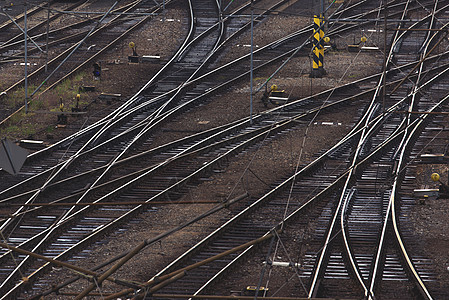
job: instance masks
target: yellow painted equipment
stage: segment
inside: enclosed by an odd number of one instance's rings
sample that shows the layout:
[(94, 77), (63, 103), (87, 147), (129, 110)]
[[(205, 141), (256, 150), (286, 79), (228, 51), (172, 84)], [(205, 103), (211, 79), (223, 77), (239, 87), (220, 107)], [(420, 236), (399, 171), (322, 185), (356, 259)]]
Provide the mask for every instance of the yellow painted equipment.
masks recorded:
[(324, 66), (324, 24), (324, 17), (321, 13), (321, 15), (314, 15), (313, 33), (312, 40), (312, 51), (313, 55), (312, 64), (312, 71), (310, 77), (314, 78), (318, 78), (322, 77), (325, 73)]
[(438, 182), (440, 179), (440, 175), (438, 173), (434, 173), (431, 175), (431, 179), (435, 182)]
[[(244, 295), (249, 296), (256, 296), (257, 286), (247, 286), (245, 290), (244, 291)], [(268, 292), (268, 288), (261, 286), (258, 290), (258, 294), (259, 296), (263, 296), (263, 294)]]

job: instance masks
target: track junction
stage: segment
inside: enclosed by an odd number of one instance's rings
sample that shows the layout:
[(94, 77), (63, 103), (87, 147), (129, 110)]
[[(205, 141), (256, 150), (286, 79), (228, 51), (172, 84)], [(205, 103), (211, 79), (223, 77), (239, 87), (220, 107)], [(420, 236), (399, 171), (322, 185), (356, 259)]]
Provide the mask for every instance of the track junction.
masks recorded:
[[(191, 133), (179, 121), (193, 115), (250, 77), (250, 52), (229, 55), (229, 49), (247, 36), (251, 26), (251, 14), (259, 26), (281, 13), (302, 14), (301, 3), (285, 1), (234, 2), (219, 14), (220, 1), (194, 0), (186, 6), (187, 35), (171, 57), (140, 90), (102, 118), (54, 144), (31, 154), (17, 177), (2, 173), (0, 200), (2, 246), (0, 258), (0, 299), (52, 297), (116, 299), (125, 297), (144, 298), (186, 298), (237, 295), (303, 298), (394, 299), (442, 299), (448, 295), (447, 278), (441, 275), (414, 235), (408, 214), (415, 204), (416, 174), (427, 152), (447, 153), (446, 111), (449, 94), (446, 15), (449, 8), (448, 1), (389, 1), (386, 8), (379, 0), (332, 3), (328, 12), (327, 34), (332, 40), (351, 39), (355, 32), (369, 32), (373, 27), (386, 44), (377, 44), (382, 64), (368, 76), (355, 80), (342, 81), (328, 89), (312, 90), (310, 96), (294, 97), (240, 118)], [(255, 73), (268, 79), (255, 87), (263, 91), (278, 70), (295, 59), (310, 58), (312, 28), (310, 24), (254, 49), (253, 58)], [(147, 230), (150, 234), (125, 246), (125, 251), (108, 256), (96, 255), (93, 263), (82, 268), (79, 264), (93, 255), (92, 250), (126, 233), (128, 228), (147, 217), (160, 224), (176, 218), (165, 230)], [(108, 25), (97, 32), (115, 40), (122, 38), (123, 24), (136, 27), (137, 20), (119, 21), (126, 9), (146, 9), (151, 14), (162, 7), (136, 1), (117, 9), (117, 19), (112, 15), (103, 16)], [(283, 154), (272, 150), (277, 143), (295, 143), (294, 163), (279, 176), (261, 178), (270, 170), (263, 161)], [(306, 146), (313, 137), (312, 128), (340, 114), (345, 126), (336, 136), (323, 135), (315, 146)], [(159, 246), (166, 257), (157, 263), (161, 253), (139, 257), (143, 272), (137, 278), (122, 278), (120, 273), (133, 258)], [(193, 238), (181, 233), (184, 229), (208, 221)], [(162, 245), (170, 239), (187, 239), (178, 250)], [(187, 206), (202, 207), (187, 218), (177, 218)], [(10, 52), (17, 38), (11, 37), (0, 49)], [(205, 188), (202, 201), (192, 199), (191, 193)], [(94, 30), (81, 27), (79, 37)], [(76, 65), (87, 53), (77, 52)], [(78, 47), (76, 43), (62, 52), (66, 54)], [(164, 206), (171, 207), (171, 212), (160, 215)], [(100, 49), (109, 49), (111, 43), (109, 39)], [(99, 50), (86, 64), (104, 51)], [(228, 169), (237, 174), (226, 175)], [(360, 46), (355, 55), (362, 55)], [(144, 267), (151, 261), (153, 268)]]

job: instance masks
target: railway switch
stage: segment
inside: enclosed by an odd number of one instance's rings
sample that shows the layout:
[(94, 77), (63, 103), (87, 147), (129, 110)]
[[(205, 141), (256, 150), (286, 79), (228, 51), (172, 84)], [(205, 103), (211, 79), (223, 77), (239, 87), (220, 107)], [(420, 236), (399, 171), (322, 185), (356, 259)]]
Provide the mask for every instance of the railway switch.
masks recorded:
[(139, 57), (137, 53), (136, 46), (137, 45), (133, 42), (130, 42), (129, 45), (129, 47), (132, 51), (132, 55), (129, 55), (128, 58), (128, 62), (131, 63), (139, 63)]
[(255, 296), (257, 291), (257, 295), (262, 296), (263, 294), (268, 292), (268, 288), (266, 288), (262, 286), (258, 289), (257, 290), (257, 286), (247, 286), (243, 292), (245, 296)]
[(77, 94), (75, 98), (75, 107), (72, 107), (72, 112), (79, 112), (80, 110), (79, 108), (80, 94)]
[(419, 204), (421, 205), (425, 205), (428, 199), (428, 195), (424, 195), (423, 197), (419, 199)]
[(354, 44), (348, 45), (348, 51), (351, 52), (358, 52), (361, 47), (366, 43), (367, 39), (365, 36), (362, 36), (359, 43), (355, 43), (355, 41), (354, 40)]
[(438, 182), (440, 179), (440, 175), (438, 173), (434, 173), (431, 175), (431, 179), (435, 182)]
[(266, 108), (268, 105), (268, 101), (275, 105), (285, 104), (288, 100), (288, 98), (285, 94), (285, 90), (279, 90), (277, 86), (278, 85), (273, 84), (270, 88), (271, 89), (266, 89), (261, 99), (261, 100)]
[(64, 105), (62, 97), (60, 97), (60, 101), (59, 106), (60, 111), (63, 112), (64, 110)]
[(448, 199), (449, 197), (449, 185), (448, 185), (444, 183), (440, 180), (441, 178), (439, 174), (437, 173), (432, 173), (430, 177), (432, 181), (433, 181), (440, 184), (438, 188), (427, 189), (415, 189), (413, 193), (417, 203), (424, 204), (425, 204), (428, 199), (434, 199), (441, 198)]
[(68, 116), (64, 115), (64, 104), (62, 98), (63, 97), (60, 97), (60, 101), (59, 108), (61, 112), (62, 113), (58, 115), (57, 123), (58, 127), (65, 127), (65, 126), (67, 123), (67, 117)]

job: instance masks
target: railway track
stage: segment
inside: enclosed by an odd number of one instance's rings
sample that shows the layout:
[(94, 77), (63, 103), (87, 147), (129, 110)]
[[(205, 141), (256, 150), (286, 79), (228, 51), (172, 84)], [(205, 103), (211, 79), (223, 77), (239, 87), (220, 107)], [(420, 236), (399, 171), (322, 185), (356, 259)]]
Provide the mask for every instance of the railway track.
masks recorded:
[[(65, 26), (51, 32), (51, 38), (57, 39), (52, 42), (49, 49), (56, 54), (52, 57), (49, 57), (48, 63), (43, 64), (32, 71), (28, 74), (29, 83), (34, 83), (37, 87), (30, 95), (30, 100), (33, 96), (35, 101), (42, 101), (40, 98), (43, 94), (51, 89), (80, 70), (94, 63), (99, 56), (103, 54), (132, 32), (139, 28), (152, 17), (152, 15), (160, 12), (161, 8), (155, 5), (149, 5), (140, 1), (134, 1), (126, 5), (116, 8), (118, 2), (115, 2), (105, 15), (94, 17), (88, 20)], [(3, 45), (4, 51), (13, 51), (9, 48), (13, 47), (19, 56), (24, 53), (19, 51), (22, 45), (21, 41), (13, 42), (19, 37), (15, 37)], [(23, 78), (2, 91), (7, 95), (12, 93), (19, 87), (23, 86), (25, 80)], [(6, 123), (12, 116), (25, 108), (22, 106), (9, 116), (4, 118), (0, 124)], [(42, 45), (42, 39), (46, 37), (45, 33), (33, 37)], [(141, 16), (134, 18), (129, 18), (128, 15), (138, 11)], [(90, 40), (95, 40), (95, 45), (86, 45)], [(30, 54), (36, 51), (37, 47), (30, 49)], [(167, 6), (171, 3), (167, 1)]]
[[(283, 123), (294, 122), (300, 117), (310, 121), (311, 116), (318, 111), (326, 111), (327, 107), (332, 108), (355, 99), (360, 102), (360, 97), (344, 97), (347, 93), (351, 93), (350, 87), (341, 88), (341, 97), (338, 89), (323, 94), (321, 102), (316, 102), (316, 97), (305, 99), (271, 110), (266, 113), (255, 118), (255, 124), (248, 124), (248, 120), (242, 120), (243, 128), (235, 124), (208, 132), (209, 138), (201, 134), (190, 139), (173, 143), (147, 152), (142, 152), (151, 142), (151, 138), (142, 143), (126, 142), (122, 139), (122, 145), (115, 146), (108, 143), (107, 138), (103, 140), (94, 140), (86, 149), (92, 146), (93, 152), (98, 154), (90, 159), (98, 164), (97, 169), (91, 173), (92, 165), (83, 170), (82, 165), (76, 162), (85, 154), (79, 150), (72, 152), (72, 158), (61, 164), (65, 167), (76, 168), (78, 173), (74, 178), (66, 177), (66, 171), (60, 166), (54, 169), (58, 175), (51, 181), (45, 181), (43, 185), (39, 182), (23, 196), (12, 196), (1, 201), (6, 203), (9, 201), (22, 199), (30, 204), (37, 199), (49, 197), (55, 202), (76, 201), (79, 205), (84, 201), (93, 201), (97, 202), (114, 200), (127, 201), (148, 202), (158, 200), (162, 197), (167, 197), (172, 200), (182, 195), (188, 185), (201, 182), (219, 160), (225, 161), (229, 158), (211, 158), (210, 154), (218, 155), (220, 151), (230, 155), (234, 155), (239, 152), (238, 148), (246, 148), (258, 140), (249, 140), (242, 142), (237, 136), (256, 137), (260, 140), (269, 133), (274, 134), (273, 125), (280, 130), (290, 130), (291, 126)], [(374, 189), (376, 200), (364, 203), (364, 197), (356, 198), (363, 194), (369, 194), (372, 183), (373, 172), (384, 174), (391, 177), (390, 171), (394, 164), (385, 162), (378, 153), (382, 153), (383, 142), (387, 140), (389, 145), (400, 138), (402, 133), (406, 137), (405, 131), (399, 129), (400, 118), (394, 114), (394, 110), (402, 109), (406, 102), (403, 95), (400, 100), (392, 99), (387, 103), (392, 107), (384, 117), (380, 112), (379, 105), (371, 105), (372, 111), (364, 116), (359, 124), (367, 123), (363, 125), (356, 126), (346, 139), (324, 154), (312, 164), (303, 168), (296, 174), (259, 199), (254, 199), (238, 205), (236, 216), (219, 230), (187, 253), (163, 270), (169, 271), (189, 264), (183, 258), (189, 256), (192, 261), (200, 261), (209, 256), (242, 243), (243, 238), (237, 234), (243, 234), (245, 240), (252, 240), (268, 232), (273, 232), (273, 228), (282, 228), (284, 223), (279, 221), (285, 216), (290, 215), (289, 219), (293, 219), (295, 215), (310, 207), (311, 203), (318, 205), (311, 209), (310, 218), (315, 218), (321, 214), (322, 228), (317, 230), (322, 240), (326, 235), (323, 229), (332, 217), (338, 217), (340, 209), (336, 209), (339, 197), (345, 200), (345, 212), (353, 210), (348, 205), (357, 204), (363, 208), (376, 204), (381, 207), (379, 214), (380, 219), (385, 212), (385, 204), (378, 201), (386, 202), (387, 193), (383, 192), (379, 198), (378, 191)], [(106, 231), (115, 225), (113, 221), (127, 218), (134, 213), (134, 209), (129, 209), (126, 205), (122, 208), (115, 206), (104, 205), (99, 211), (85, 208), (79, 209), (74, 206), (68, 209), (63, 207), (56, 210), (55, 217), (51, 217), (49, 213), (41, 214), (42, 209), (33, 209), (25, 214), (25, 206), (14, 214), (18, 216), (27, 215), (35, 218), (39, 221), (39, 226), (26, 224), (26, 220), (18, 226), (15, 219), (4, 223), (4, 229), (12, 239), (10, 242), (16, 241), (16, 245), (21, 243), (33, 251), (40, 249), (42, 242), (37, 241), (41, 236), (46, 235), (54, 230), (67, 230), (58, 238), (53, 237), (47, 243), (44, 255), (60, 259), (71, 254), (55, 251), (63, 247), (75, 250), (80, 246), (79, 242), (84, 238), (88, 238), (95, 233)], [(321, 252), (330, 257), (324, 259), (328, 266), (317, 267), (316, 253), (320, 251), (320, 242), (315, 242), (315, 252), (312, 246), (305, 255), (306, 269), (299, 272), (298, 278), (307, 278), (315, 274), (325, 277), (315, 289), (313, 280), (305, 284), (311, 287), (309, 293), (306, 289), (306, 295), (359, 295), (363, 293), (373, 295), (373, 287), (369, 292), (356, 284), (350, 285), (346, 291), (335, 291), (322, 286), (333, 286), (342, 279), (355, 278), (359, 273), (359, 281), (369, 281), (370, 269), (357, 267), (353, 270), (347, 266), (351, 258), (361, 264), (368, 264), (370, 259), (369, 255), (363, 252), (367, 244), (362, 242), (360, 247), (353, 241), (357, 245), (344, 255), (344, 240), (339, 237), (332, 246), (332, 250)], [(144, 105), (161, 100), (162, 106), (151, 113), (145, 115), (139, 119), (117, 118), (121, 121), (125, 120), (130, 124), (123, 128), (117, 127), (119, 131), (106, 133), (111, 136), (118, 135), (123, 131), (123, 138), (128, 132), (138, 132), (138, 136), (147, 136), (152, 124), (157, 124), (170, 116), (171, 110), (179, 106), (187, 106), (191, 99), (187, 99), (179, 104), (174, 105), (173, 96), (185, 91), (175, 88), (181, 84), (172, 77), (165, 77), (158, 85), (153, 91), (151, 80), (142, 90), (137, 97), (144, 95), (150, 100), (140, 99)], [(169, 293), (185, 293), (189, 294), (200, 293), (210, 288), (205, 283), (213, 283), (218, 276), (232, 266), (229, 261), (220, 261), (216, 267), (202, 267), (199, 272), (190, 271), (188, 276), (162, 291)], [(59, 190), (53, 193), (49, 187), (53, 185), (57, 186), (56, 180), (78, 181), (77, 185), (73, 190), (80, 192), (76, 195), (61, 194)], [(391, 264), (385, 264), (393, 269), (403, 263), (398, 259), (405, 254), (397, 249), (390, 250), (385, 259)], [(31, 237), (28, 241), (24, 241), (23, 232), (10, 230), (14, 228), (28, 229), (40, 226), (44, 228), (47, 223), (47, 228)], [(357, 233), (359, 220), (355, 217), (361, 215), (355, 213), (346, 219), (357, 225), (344, 225), (342, 232), (351, 229), (351, 233)], [(353, 188), (349, 189), (342, 184), (345, 178), (349, 178), (352, 173), (361, 178), (355, 180), (355, 184), (359, 189)], [(145, 162), (145, 168), (135, 169), (135, 166), (120, 167), (133, 160), (142, 163), (145, 155), (149, 156), (149, 160)], [(181, 53), (176, 57), (183, 57), (181, 62), (189, 65), (193, 63), (201, 64), (201, 60)], [(284, 199), (267, 201), (269, 206), (261, 206), (268, 198), (278, 194), (281, 186), (284, 190), (284, 195), (290, 195)], [(291, 195), (298, 195), (298, 199), (304, 200), (294, 207), (288, 207), (288, 212), (282, 209), (290, 200)], [(218, 150), (207, 147), (213, 135), (220, 135), (222, 142), (217, 142)], [(184, 82), (194, 81), (203, 76), (194, 79), (203, 70), (188, 73), (184, 78)], [(83, 174), (96, 174), (94, 182), (82, 181)], [(380, 84), (376, 90), (362, 92), (361, 95), (369, 94), (375, 99), (379, 92)], [(344, 269), (336, 278), (332, 275), (333, 266)], [(104, 148), (113, 153), (122, 153), (113, 158), (112, 163), (109, 155), (105, 155)], [(146, 182), (132, 179), (134, 175), (144, 178), (154, 178)], [(103, 188), (102, 195), (92, 198), (98, 187)], [(29, 258), (19, 257), (23, 266), (32, 260)], [(194, 171), (187, 171), (191, 160), (195, 161)], [(206, 270), (215, 269), (217, 275), (212, 275), (212, 279), (205, 276), (211, 276)], [(413, 120), (408, 123), (408, 128), (412, 128), (420, 120)], [(398, 274), (393, 274), (393, 278), (404, 278), (405, 271)], [(354, 139), (367, 136), (370, 140), (354, 142)], [(209, 49), (218, 47), (218, 42), (214, 44), (208, 41)], [(205, 33), (211, 28), (216, 26), (206, 26), (202, 29)], [(396, 83), (390, 83), (389, 86), (395, 87), (401, 79), (396, 79)], [(13, 271), (11, 277), (18, 278), (18, 271)], [(39, 271), (49, 265), (31, 268)], [(409, 64), (409, 69), (395, 69), (404, 73), (411, 69)], [(273, 215), (269, 222), (262, 216)], [(365, 235), (364, 228), (359, 231), (360, 237)], [(200, 47), (201, 39), (198, 37), (196, 46)], [(200, 154), (195, 158), (191, 158), (191, 153)], [(147, 191), (153, 191), (155, 196), (149, 196)], [(242, 227), (227, 227), (238, 223)], [(211, 86), (203, 86), (202, 91), (207, 90)], [(353, 172), (358, 169), (363, 170), (361, 174)], [(389, 125), (392, 120), (396, 120), (396, 125)], [(22, 283), (19, 283), (15, 289), (20, 290)], [(231, 259), (244, 257), (243, 253)], [(9, 260), (8, 256), (3, 254), (2, 259)], [(369, 151), (368, 144), (372, 147), (376, 151)], [(334, 197), (321, 197), (330, 193)], [(215, 34), (215, 41), (222, 40)], [(384, 183), (386, 179), (375, 179)], [(340, 213), (344, 224), (344, 213)], [(222, 240), (216, 240), (216, 236), (221, 236)], [(351, 165), (352, 155), (356, 158)], [(72, 231), (79, 231), (75, 237)], [(136, 112), (143, 111), (137, 106)], [(421, 75), (413, 75), (413, 80)], [(193, 99), (201, 93), (193, 94)], [(124, 185), (121, 180), (130, 182)], [(361, 163), (372, 164), (367, 167)], [(76, 220), (78, 225), (70, 224)], [(260, 206), (260, 210), (251, 210)], [(185, 172), (192, 175), (181, 175)], [(189, 46), (193, 46), (196, 42), (192, 42)], [(224, 148), (221, 144), (229, 144)], [(167, 87), (162, 88), (161, 82)], [(181, 159), (184, 155), (188, 160)], [(418, 74), (425, 74), (424, 70)], [(388, 138), (393, 134), (395, 138)], [(229, 230), (226, 234), (222, 230)], [(436, 74), (434, 71), (427, 74)], [(334, 235), (331, 230), (330, 237)], [(296, 114), (301, 109), (302, 113)], [(98, 159), (103, 155), (103, 160)], [(4, 186), (12, 186), (8, 183)], [(199, 248), (202, 252), (196, 252)], [(298, 178), (304, 179), (299, 182)], [(357, 144), (362, 146), (356, 148)], [(379, 277), (375, 274), (373, 278)], [(352, 282), (357, 283), (357, 279)], [(289, 110), (293, 113), (288, 114)], [(116, 122), (120, 125), (125, 124)], [(390, 157), (392, 153), (390, 148)]]
[[(365, 297), (376, 297), (374, 286), (379, 282), (382, 287), (378, 289), (380, 297), (404, 297), (408, 299), (414, 297), (431, 297), (426, 286), (433, 287), (435, 279), (428, 270), (429, 258), (417, 255), (411, 259), (403, 246), (399, 231), (395, 214), (389, 215), (390, 204), (394, 196), (396, 181), (393, 186), (393, 193), (390, 189), (391, 180), (401, 173), (401, 168), (392, 160), (399, 151), (404, 151), (409, 145), (398, 145), (405, 148), (388, 148), (382, 156), (378, 157), (366, 167), (355, 169), (356, 159), (347, 178), (346, 184), (339, 197), (334, 200), (333, 207), (322, 211), (322, 216), (318, 221), (323, 224), (317, 230), (317, 235), (326, 242), (317, 243), (304, 258), (307, 263), (303, 274), (304, 278), (316, 274), (311, 282), (306, 281), (305, 286), (310, 286), (309, 297), (324, 296), (353, 297), (365, 293)], [(370, 142), (364, 141), (356, 148), (362, 158), (384, 142), (396, 134), (404, 119), (399, 116), (387, 114), (382, 120), (383, 124), (380, 128), (376, 126), (377, 133), (373, 134)], [(388, 250), (382, 253), (383, 242), (386, 238), (390, 216), (393, 220), (395, 233), (389, 232), (400, 241), (401, 247), (388, 243)], [(402, 35), (401, 43), (415, 46), (421, 42), (424, 46), (428, 34), (412, 34), (411, 43)], [(401, 85), (402, 96), (397, 88), (393, 89), (397, 96), (393, 97), (395, 101), (389, 103), (391, 107), (409, 96), (407, 87)], [(444, 96), (439, 103), (432, 108), (430, 103), (424, 101), (423, 106), (430, 111), (447, 100)], [(334, 232), (328, 229), (330, 224), (336, 224), (340, 218), (341, 227)], [(379, 276), (370, 269), (374, 267), (377, 273), (379, 266), (383, 266), (382, 280), (377, 280)], [(379, 107), (374, 107), (373, 113), (364, 115), (368, 118), (379, 114)], [(378, 249), (378, 256), (375, 264), (373, 264), (373, 249)], [(415, 119), (406, 124), (417, 126), (422, 120)], [(428, 17), (432, 19), (437, 10), (435, 8)], [(349, 284), (350, 279), (361, 284)], [(368, 291), (366, 281), (372, 281)], [(354, 170), (354, 181), (349, 177)], [(404, 139), (410, 139), (404, 130)], [(404, 53), (404, 57), (410, 57), (410, 53)], [(408, 62), (418, 60), (409, 58)], [(399, 39), (395, 39), (393, 43), (398, 43)], [(412, 127), (411, 131), (415, 131), (417, 127)], [(380, 239), (381, 246), (376, 246)], [(320, 262), (316, 257), (321, 255)], [(435, 294), (441, 294), (438, 289)], [(413, 239), (408, 235), (407, 240)], [(405, 48), (405, 52), (411, 48)]]
[[(417, 255), (414, 259), (410, 259), (403, 246), (397, 226), (396, 214), (393, 215), (394, 230), (397, 238), (400, 242), (402, 249), (388, 243), (388, 248), (382, 257), (378, 256), (375, 264), (373, 264), (373, 252), (366, 252), (378, 248), (378, 254), (382, 252), (383, 242), (386, 238), (387, 226), (390, 219), (389, 213), (391, 200), (394, 196), (394, 185), (392, 195), (385, 182), (395, 177), (393, 173), (400, 174), (400, 168), (394, 170), (395, 163), (390, 160), (399, 151), (404, 151), (408, 145), (396, 149), (390, 145), (389, 150), (371, 162), (354, 176), (358, 178), (352, 184), (352, 188), (348, 189), (352, 172), (357, 170), (354, 164), (349, 172), (347, 183), (341, 192), (340, 201), (336, 197), (332, 206), (337, 207), (337, 203), (344, 203), (343, 209), (323, 210), (321, 219), (322, 227), (318, 232), (325, 233), (332, 218), (341, 217), (341, 228), (338, 233), (329, 232), (323, 249), (322, 243), (318, 243), (314, 251), (306, 255), (307, 269), (304, 275), (319, 274), (314, 278), (320, 278), (319, 285), (312, 281), (308, 296), (326, 296), (351, 297), (365, 293), (365, 296), (374, 297), (374, 285), (379, 284), (383, 287), (378, 289), (382, 297), (397, 297), (401, 293), (407, 298), (416, 297), (420, 294), (424, 297), (431, 297), (425, 285), (432, 286), (434, 279), (428, 269), (429, 258)], [(233, 239), (242, 242), (242, 236), (254, 239), (261, 235), (250, 235), (255, 231), (254, 224), (263, 219), (262, 229), (267, 225), (266, 218), (259, 216), (253, 219), (248, 218), (243, 221), (240, 230), (232, 228), (226, 233), (218, 233), (214, 241), (205, 241), (196, 248), (204, 247), (191, 259), (192, 253), (186, 253), (185, 257), (190, 257), (184, 265), (198, 261), (227, 249), (223, 249), (223, 245), (230, 244)], [(215, 282), (218, 276), (240, 257), (239, 255), (199, 270), (193, 274), (190, 270), (187, 279), (178, 279), (173, 286), (162, 290), (168, 294), (193, 294), (200, 293), (206, 288), (202, 287), (196, 291), (192, 285), (201, 282)], [(368, 152), (388, 139), (396, 140), (403, 135), (405, 139), (409, 129), (398, 134), (399, 124), (405, 121), (396, 115), (389, 114), (381, 120), (386, 123), (380, 127), (374, 126), (376, 133), (367, 133), (373, 137), (369, 144), (364, 140), (357, 149), (365, 160)], [(380, 265), (384, 266), (382, 280), (377, 280), (379, 275), (370, 273), (370, 268), (375, 268), (375, 273)], [(420, 41), (423, 45), (427, 34), (413, 35), (413, 45)], [(413, 125), (411, 132), (417, 129), (423, 120), (416, 119), (406, 125)], [(320, 251), (324, 262), (325, 267), (321, 267), (315, 258)], [(373, 113), (367, 114), (367, 122), (376, 115), (379, 108), (374, 106)], [(446, 101), (445, 97), (431, 109), (427, 101), (426, 108), (431, 111)], [(347, 281), (350, 278), (362, 285), (348, 285)], [(364, 283), (371, 279), (371, 285), (369, 290)], [(395, 96), (396, 101), (389, 103), (392, 107), (399, 105)], [(209, 275), (208, 279), (204, 279), (206, 272), (218, 275)], [(409, 94), (405, 92), (404, 96), (398, 96), (402, 101)], [(169, 267), (175, 266), (182, 269), (183, 265), (174, 264)], [(331, 246), (333, 250), (326, 250), (332, 240)], [(327, 187), (329, 184), (322, 180), (316, 181), (324, 183)], [(325, 238), (326, 234), (320, 234), (321, 238)], [(384, 259), (383, 263), (379, 263), (379, 259)], [(376, 246), (380, 239), (381, 246)], [(354, 270), (349, 266), (352, 262)], [(399, 94), (398, 89), (392, 89)], [(265, 212), (264, 216), (272, 214)], [(198, 251), (195, 247), (191, 251)], [(394, 281), (401, 288), (396, 287)], [(326, 251), (332, 252), (326, 255)]]

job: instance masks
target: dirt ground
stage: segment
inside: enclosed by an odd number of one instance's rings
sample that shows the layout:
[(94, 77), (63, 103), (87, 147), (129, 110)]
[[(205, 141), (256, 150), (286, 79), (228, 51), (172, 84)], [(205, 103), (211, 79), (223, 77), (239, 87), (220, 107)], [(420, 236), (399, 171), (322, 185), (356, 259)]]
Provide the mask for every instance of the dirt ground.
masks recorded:
[[(351, 107), (344, 111), (317, 116), (316, 125), (311, 126), (305, 135), (305, 126), (299, 126), (288, 134), (271, 140), (257, 151), (248, 152), (233, 159), (226, 168), (226, 172), (214, 174), (210, 179), (194, 189), (181, 200), (199, 201), (203, 200), (218, 201), (238, 195), (245, 191), (256, 197), (266, 190), (266, 182), (271, 183), (292, 173), (297, 164), (309, 161), (315, 153), (330, 146), (349, 130), (356, 107)], [(96, 100), (101, 92), (122, 94), (122, 100), (136, 92), (162, 65), (155, 64), (128, 65), (129, 42), (136, 42), (140, 55), (161, 55), (162, 63), (171, 54), (182, 39), (184, 31), (185, 12), (179, 8), (168, 8), (165, 20), (156, 17), (141, 30), (125, 40), (101, 60), (104, 71), (101, 81), (93, 81), (89, 69), (76, 87), (95, 84), (96, 92), (82, 94), (83, 101), (90, 105), (86, 117), (69, 119), (73, 126), (55, 129), (56, 116), (44, 117), (36, 114), (23, 121), (42, 128), (31, 135), (25, 136), (10, 131), (8, 137), (15, 139), (32, 138), (51, 143), (92, 121), (121, 103), (109, 104)], [(271, 82), (287, 92), (294, 99), (340, 85), (379, 71), (382, 58), (379, 52), (350, 53), (346, 49), (347, 40), (335, 39), (339, 50), (329, 50), (325, 56), (326, 77), (313, 79), (309, 77), (310, 57), (295, 57)], [(168, 205), (151, 207), (134, 222), (96, 244), (83, 254), (84, 258), (76, 262), (79, 266), (88, 268), (133, 247), (143, 240), (157, 235), (201, 214), (215, 205), (197, 203), (192, 205)], [(147, 247), (116, 273), (117, 278), (139, 281), (146, 281), (179, 255), (200, 240), (233, 213), (225, 209), (165, 239), (161, 242)], [(201, 131), (247, 116), (249, 111), (249, 82), (242, 82), (216, 96), (200, 108), (192, 109), (188, 114), (181, 116), (163, 128), (163, 134), (153, 137), (155, 145), (179, 138), (189, 131)], [(438, 245), (429, 249), (429, 256), (436, 254), (435, 260), (441, 268), (441, 275), (449, 265), (449, 259), (445, 250), (449, 244), (449, 229), (444, 221), (449, 211), (449, 201), (433, 200), (424, 206), (420, 206), (413, 210), (416, 234), (430, 245)], [(310, 22), (310, 17), (278, 15), (256, 26), (255, 44), (263, 45)], [(244, 35), (226, 52), (225, 60), (230, 60), (250, 50), (240, 45), (248, 45), (249, 35)], [(74, 274), (55, 269), (47, 275), (57, 283)], [(255, 83), (260, 84), (273, 73), (276, 67), (271, 67), (257, 73)], [(17, 74), (20, 69), (17, 65), (0, 68), (1, 74)], [(84, 279), (64, 291), (78, 291), (88, 284)], [(263, 104), (255, 98), (254, 113), (265, 111)], [(113, 291), (118, 288), (106, 282), (102, 288), (103, 292)], [(341, 124), (336, 126), (322, 125), (321, 121), (329, 121)], [(16, 77), (2, 77), (2, 84), (6, 84)], [(51, 295), (51, 299), (69, 299), (69, 297)], [(56, 96), (48, 96), (48, 101), (58, 102)], [(256, 176), (247, 171), (248, 167), (256, 171)], [(302, 148), (302, 140), (306, 138), (305, 148)], [(180, 123), (185, 132), (178, 131)], [(354, 40), (360, 36), (354, 34)]]
[[(84, 70), (71, 81), (69, 86), (63, 85), (64, 90), (57, 88), (35, 98), (29, 107), (29, 112), (26, 116), (22, 113), (6, 124), (0, 127), (0, 134), (4, 137), (14, 140), (27, 139), (42, 140), (48, 145), (92, 123), (109, 112), (140, 89), (162, 66), (181, 43), (186, 32), (184, 24), (180, 21), (185, 21), (185, 12), (180, 8), (175, 6), (166, 10), (165, 17), (156, 16), (134, 33), (122, 41), (98, 60), (102, 67), (102, 73), (101, 80), (94, 80), (91, 69)], [(57, 115), (60, 99), (62, 97), (65, 111), (75, 107), (75, 96), (83, 86), (92, 86), (96, 88), (94, 92), (80, 92), (81, 100), (79, 105), (85, 115), (68, 117), (68, 126), (64, 128), (57, 127)], [(0, 89), (4, 89), (23, 77), (23, 67), (16, 64), (0, 65)], [(133, 53), (129, 47), (129, 42), (135, 42), (139, 55), (160, 56), (160, 63), (154, 63), (128, 64), (128, 56)], [(0, 99), (0, 103), (4, 109), (0, 110), (0, 115), (2, 119), (15, 110), (18, 106), (23, 105), (22, 100), (7, 104), (8, 99)], [(120, 100), (109, 103), (98, 98), (101, 93), (114, 94), (121, 94)], [(46, 61), (37, 59), (32, 62), (39, 66)], [(21, 90), (13, 93), (21, 96)], [(35, 86), (37, 83), (29, 82)], [(22, 130), (16, 130), (18, 126)], [(26, 129), (32, 127), (32, 131)]]

